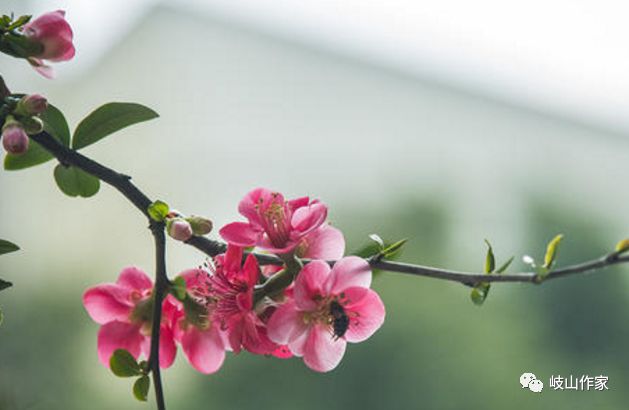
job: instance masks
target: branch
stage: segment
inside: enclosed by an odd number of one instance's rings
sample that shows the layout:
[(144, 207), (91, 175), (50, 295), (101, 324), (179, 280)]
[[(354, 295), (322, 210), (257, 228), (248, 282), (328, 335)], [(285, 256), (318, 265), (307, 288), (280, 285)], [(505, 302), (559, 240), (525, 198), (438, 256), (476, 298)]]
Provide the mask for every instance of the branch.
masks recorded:
[(94, 161), (73, 150), (67, 148), (46, 132), (30, 136), (35, 141), (56, 157), (62, 164), (75, 166), (97, 177), (115, 188), (149, 219), (150, 228), (154, 237), (156, 254), (156, 264), (153, 315), (149, 364), (153, 377), (157, 405), (159, 410), (165, 410), (165, 405), (159, 363), (159, 347), (162, 303), (169, 284), (166, 272), (165, 261), (165, 243), (164, 224), (152, 221), (148, 213), (148, 208), (152, 201), (132, 183), (130, 177), (117, 172)]
[(165, 404), (160, 371), (159, 353), (160, 347), (160, 335), (162, 307), (164, 296), (168, 289), (169, 283), (166, 272), (165, 253), (165, 243), (164, 224), (152, 221), (150, 227), (153, 234), (155, 243), (156, 259), (155, 287), (153, 304), (153, 317), (151, 333), (151, 340), (149, 362), (149, 367), (152, 373), (156, 399), (158, 410), (166, 410)]
[[(56, 157), (62, 163), (76, 166), (108, 183), (117, 189), (147, 216), (147, 208), (152, 201), (131, 182), (129, 177), (112, 170), (66, 147), (44, 132), (31, 137)], [(534, 272), (527, 272), (507, 274), (491, 274), (461, 272), (424, 266), (391, 261), (373, 257), (368, 260), (372, 268), (457, 282), (471, 286), (480, 282), (505, 282), (540, 283), (540, 276)], [(605, 268), (609, 266), (629, 262), (629, 255), (621, 256), (617, 253), (612, 253), (597, 259), (551, 271), (543, 280), (548, 280)], [(185, 243), (212, 257), (225, 251), (225, 244), (202, 237), (193, 237)], [(273, 255), (256, 253), (257, 260), (263, 265), (282, 265), (284, 261)], [(332, 266), (335, 261), (328, 261)], [(307, 259), (302, 263), (309, 263)]]

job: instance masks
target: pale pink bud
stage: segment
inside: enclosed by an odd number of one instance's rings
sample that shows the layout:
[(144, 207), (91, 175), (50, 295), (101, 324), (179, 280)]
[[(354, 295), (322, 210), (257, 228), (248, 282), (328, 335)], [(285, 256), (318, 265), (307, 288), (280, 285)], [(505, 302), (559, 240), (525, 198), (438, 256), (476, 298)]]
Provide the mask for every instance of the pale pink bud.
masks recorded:
[(192, 237), (193, 231), (190, 223), (183, 219), (177, 218), (167, 221), (167, 229), (168, 235), (177, 240), (182, 241), (186, 241)]
[(48, 108), (48, 104), (46, 98), (38, 94), (31, 94), (23, 97), (18, 103), (17, 109), (20, 114), (28, 116), (37, 115), (44, 112)]
[(3, 127), (2, 136), (2, 141), (4, 149), (9, 153), (18, 155), (24, 153), (28, 149), (29, 141), (28, 136), (22, 127), (17, 123), (11, 123)]
[(41, 54), (30, 56), (39, 59), (44, 59), (52, 61), (67, 61), (74, 57), (75, 53), (75, 49), (72, 42), (73, 38), (72, 30), (65, 18), (65, 12), (61, 10), (47, 13), (41, 16), (24, 26), (24, 35), (30, 40), (41, 44), (42, 48)]

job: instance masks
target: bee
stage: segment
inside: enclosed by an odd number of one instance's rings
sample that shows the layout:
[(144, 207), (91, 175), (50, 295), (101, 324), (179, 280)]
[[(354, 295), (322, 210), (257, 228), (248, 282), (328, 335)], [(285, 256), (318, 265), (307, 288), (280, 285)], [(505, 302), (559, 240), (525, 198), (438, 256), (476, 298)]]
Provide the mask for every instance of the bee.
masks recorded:
[(342, 305), (336, 301), (332, 301), (330, 304), (330, 313), (334, 339), (337, 340), (345, 334), (349, 327), (350, 319), (346, 313)]

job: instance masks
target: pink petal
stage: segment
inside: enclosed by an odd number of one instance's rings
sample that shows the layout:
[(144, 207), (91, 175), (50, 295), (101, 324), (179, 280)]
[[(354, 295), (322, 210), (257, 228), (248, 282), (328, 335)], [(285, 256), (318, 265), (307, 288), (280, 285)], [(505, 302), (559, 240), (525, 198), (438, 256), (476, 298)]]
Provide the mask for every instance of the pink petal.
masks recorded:
[(83, 296), (83, 305), (90, 316), (96, 323), (103, 324), (114, 320), (127, 321), (132, 309), (132, 304), (129, 298), (130, 291), (115, 284), (104, 284), (88, 289)]
[(194, 269), (189, 269), (182, 272), (178, 275), (184, 278), (186, 285), (187, 290), (196, 296), (202, 296), (207, 293), (207, 289), (208, 281), (210, 277), (207, 271), (199, 268)]
[(167, 368), (171, 366), (174, 361), (176, 354), (176, 347), (173, 333), (172, 329), (168, 326), (161, 326), (160, 331), (160, 345), (159, 360), (161, 368)]
[(299, 256), (303, 258), (333, 260), (342, 258), (345, 250), (345, 241), (341, 231), (327, 224), (324, 224), (304, 237), (302, 243), (298, 249)]
[(350, 318), (350, 324), (344, 336), (347, 341), (355, 343), (364, 341), (379, 329), (383, 323), (385, 318), (385, 308), (383, 303), (378, 294), (369, 288), (366, 294), (355, 303), (351, 302), (351, 294), (353, 289), (361, 290), (365, 288), (351, 288), (344, 291), (350, 296), (350, 301), (344, 307)]
[(304, 355), (304, 349), (310, 333), (309, 331), (305, 331), (300, 334), (296, 333), (294, 340), (289, 341), (288, 346), (291, 352), (296, 356), (300, 357)]
[(189, 326), (184, 335), (181, 342), (184, 352), (190, 364), (198, 371), (205, 374), (215, 373), (221, 367), (225, 358), (225, 348), (223, 343), (223, 339), (220, 334), (217, 326), (213, 326), (205, 331), (201, 331), (193, 326)]
[(327, 326), (317, 325), (311, 328), (308, 338), (304, 347), (304, 363), (310, 368), (319, 372), (327, 372), (335, 368), (340, 362), (344, 354), (346, 346), (346, 342), (343, 338), (335, 339)]
[(308, 196), (304, 196), (306, 197), (302, 197), (294, 199), (288, 201), (288, 206), (292, 213), (293, 212), (299, 208), (304, 207), (308, 205), (310, 201)]
[(329, 280), (330, 272), (330, 266), (325, 262), (318, 259), (307, 264), (298, 275), (294, 287), (294, 298), (297, 306), (300, 310), (309, 311), (317, 309), (318, 303), (315, 299), (326, 295), (325, 288), (326, 281)]
[(297, 338), (308, 329), (302, 318), (302, 313), (298, 311), (294, 301), (288, 301), (277, 308), (270, 318), (267, 324), (267, 333), (270, 339), (277, 344), (284, 345)]
[(351, 256), (340, 259), (336, 262), (333, 267), (326, 286), (332, 294), (338, 294), (350, 287), (360, 287), (369, 288), (371, 283), (372, 275), (369, 264), (363, 259), (355, 256)]
[(33, 57), (29, 57), (27, 60), (31, 65), (39, 74), (48, 79), (55, 79), (55, 73), (52, 67), (44, 64), (43, 61)]
[(294, 249), (299, 245), (299, 241), (295, 240), (290, 240), (282, 247), (276, 247), (267, 235), (265, 235), (258, 241), (257, 246), (260, 249), (270, 253), (281, 254), (285, 254), (290, 252)]
[(228, 243), (243, 247), (254, 246), (260, 237), (262, 232), (253, 228), (249, 223), (241, 222), (233, 222), (222, 227), (219, 232), (220, 236)]
[(116, 283), (121, 286), (127, 288), (131, 290), (136, 290), (141, 292), (147, 290), (152, 289), (153, 285), (152, 280), (140, 269), (136, 267), (131, 266), (124, 269), (121, 272)]
[(253, 254), (249, 254), (242, 269), (245, 277), (244, 278), (248, 286), (252, 288), (258, 281), (260, 274), (260, 269), (256, 258)]
[(319, 227), (325, 220), (327, 216), (327, 207), (321, 203), (315, 203), (306, 207), (302, 207), (295, 210), (291, 220), (291, 227), (295, 230), (303, 235)]
[(247, 218), (249, 222), (257, 226), (261, 226), (262, 222), (260, 218), (260, 207), (263, 210), (275, 201), (283, 202), (284, 200), (282, 195), (274, 192), (265, 188), (256, 188), (245, 195), (239, 204), (238, 209), (239, 213)]
[(234, 244), (230, 243), (227, 247), (226, 253), (224, 254), (223, 265), (223, 270), (230, 273), (237, 273), (241, 271), (242, 260), (243, 254), (243, 248)]
[(97, 341), (98, 356), (100, 361), (107, 367), (109, 367), (109, 361), (111, 356), (116, 349), (124, 349), (128, 351), (137, 359), (140, 355), (142, 342), (144, 338), (140, 332), (140, 327), (133, 324), (117, 321), (113, 321), (104, 325), (99, 329)]
[(293, 357), (292, 353), (287, 345), (280, 345), (271, 353), (273, 356), (282, 359), (288, 359)]

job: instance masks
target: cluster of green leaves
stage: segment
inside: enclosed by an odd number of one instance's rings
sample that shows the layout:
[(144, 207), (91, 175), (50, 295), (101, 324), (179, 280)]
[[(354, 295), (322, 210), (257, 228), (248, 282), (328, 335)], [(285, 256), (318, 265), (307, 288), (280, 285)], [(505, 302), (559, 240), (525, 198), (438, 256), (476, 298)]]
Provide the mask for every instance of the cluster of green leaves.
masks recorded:
[[(485, 259), (484, 273), (488, 275), (493, 274), (500, 274), (506, 271), (513, 261), (515, 257), (511, 257), (499, 267), (496, 270), (496, 264), (495, 257), (492, 246), (488, 240), (484, 240), (487, 246), (487, 251)], [(473, 303), (479, 306), (483, 304), (487, 297), (490, 289), (490, 282), (481, 282), (474, 285), (472, 290), (470, 296)]]
[(543, 264), (539, 265), (536, 264), (534, 259), (529, 256), (524, 257), (525, 263), (529, 264), (536, 273), (535, 281), (540, 284), (551, 272), (557, 258), (560, 244), (564, 237), (564, 234), (557, 234), (547, 243)]
[[(1, 255), (17, 251), (19, 250), (19, 247), (13, 243), (6, 240), (0, 239), (0, 255)], [(12, 283), (4, 280), (0, 278), (0, 291), (4, 290), (12, 286)], [(0, 325), (3, 320), (3, 313), (0, 309)]]
[(163, 222), (167, 217), (170, 211), (169, 205), (161, 200), (157, 200), (149, 205), (147, 210), (149, 215), (154, 221), (159, 222)]
[(7, 15), (0, 16), (0, 52), (19, 58), (24, 58), (35, 55), (41, 52), (43, 46), (38, 42), (32, 41), (22, 34), (20, 29), (31, 20), (32, 15), (24, 15), (17, 18)]
[[(106, 104), (95, 110), (80, 122), (72, 135), (63, 113), (51, 104), (41, 116), (46, 132), (66, 147), (76, 150), (84, 148), (128, 126), (155, 118), (159, 115), (154, 111), (140, 104), (115, 102)], [(100, 183), (99, 179), (76, 167), (58, 163), (54, 171), (54, 178), (61, 191), (70, 197), (90, 197), (96, 194), (100, 188)], [(4, 169), (9, 170), (19, 170), (45, 163), (53, 158), (52, 154), (32, 140), (26, 153), (19, 155), (7, 154), (4, 161)]]
[(140, 401), (147, 401), (147, 397), (150, 389), (150, 370), (147, 361), (138, 362), (126, 349), (116, 349), (110, 359), (110, 369), (116, 376), (124, 378), (137, 377), (133, 385), (132, 391), (135, 398)]
[[(350, 254), (366, 259), (372, 259), (381, 260), (379, 259), (395, 260), (401, 255), (403, 248), (407, 241), (407, 239), (403, 239), (396, 241), (385, 241), (377, 234), (371, 234), (369, 237), (370, 241)], [(374, 269), (373, 273), (377, 274), (381, 272), (379, 269)]]

